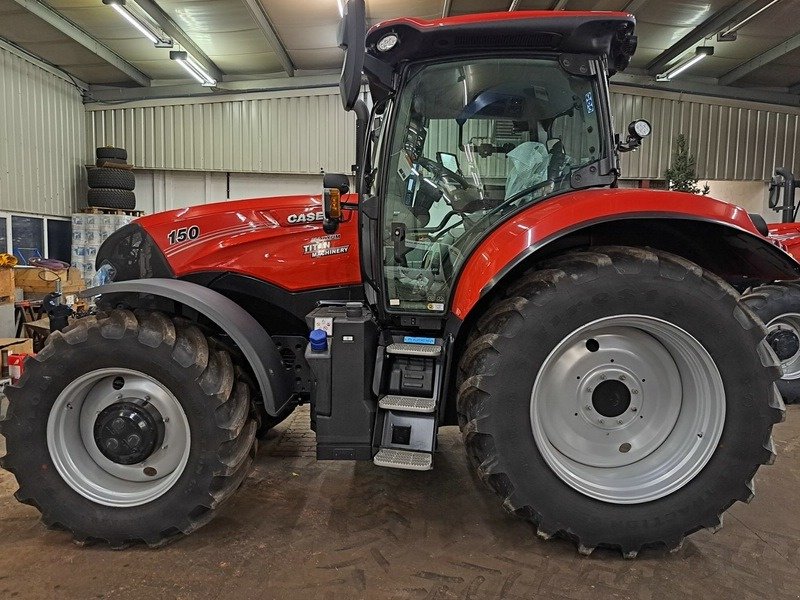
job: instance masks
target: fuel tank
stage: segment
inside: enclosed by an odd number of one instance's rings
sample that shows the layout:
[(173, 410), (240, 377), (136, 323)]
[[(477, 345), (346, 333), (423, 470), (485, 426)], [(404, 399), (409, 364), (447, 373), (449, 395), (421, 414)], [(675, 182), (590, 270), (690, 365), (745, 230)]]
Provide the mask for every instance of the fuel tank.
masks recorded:
[[(345, 219), (335, 234), (326, 234), (322, 227), (322, 197), (308, 195), (265, 198), (221, 202), (168, 211), (140, 218), (135, 222), (146, 231), (163, 254), (175, 275), (181, 277), (195, 273), (213, 271), (233, 272), (263, 280), (290, 291), (355, 284), (362, 282), (359, 261), (357, 215), (355, 211), (345, 211)], [(357, 195), (351, 194), (343, 197), (344, 202), (357, 203)]]

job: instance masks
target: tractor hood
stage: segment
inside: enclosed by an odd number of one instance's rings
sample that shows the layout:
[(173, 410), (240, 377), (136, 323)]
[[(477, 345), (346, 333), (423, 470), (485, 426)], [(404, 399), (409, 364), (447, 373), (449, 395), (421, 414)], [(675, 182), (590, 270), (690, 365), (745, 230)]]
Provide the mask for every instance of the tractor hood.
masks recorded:
[[(155, 277), (182, 277), (198, 273), (236, 273), (259, 279), (291, 291), (331, 286), (359, 284), (361, 280), (358, 259), (358, 240), (355, 215), (351, 214), (335, 234), (329, 235), (322, 230), (322, 196), (301, 195), (220, 202), (163, 212), (141, 218), (113, 234), (99, 249), (96, 264), (98, 271), (105, 263), (112, 267), (114, 281)], [(350, 196), (346, 201), (356, 202), (356, 196)], [(347, 255), (335, 260), (334, 255)]]

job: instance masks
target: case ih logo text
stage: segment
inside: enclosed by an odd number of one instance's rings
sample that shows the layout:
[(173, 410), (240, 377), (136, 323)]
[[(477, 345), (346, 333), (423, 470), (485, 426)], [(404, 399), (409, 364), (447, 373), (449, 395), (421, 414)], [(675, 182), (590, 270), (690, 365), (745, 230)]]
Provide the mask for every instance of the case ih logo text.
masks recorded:
[(315, 213), (310, 213), (290, 214), (287, 218), (287, 223), (292, 224), (300, 224), (317, 222), (317, 221), (321, 222), (324, 220), (324, 216), (323, 212), (313, 212)]
[(303, 245), (303, 253), (312, 256), (314, 258), (347, 253), (349, 250), (349, 245), (339, 246), (332, 246), (332, 243), (342, 237), (338, 234), (333, 234), (311, 239), (309, 244)]

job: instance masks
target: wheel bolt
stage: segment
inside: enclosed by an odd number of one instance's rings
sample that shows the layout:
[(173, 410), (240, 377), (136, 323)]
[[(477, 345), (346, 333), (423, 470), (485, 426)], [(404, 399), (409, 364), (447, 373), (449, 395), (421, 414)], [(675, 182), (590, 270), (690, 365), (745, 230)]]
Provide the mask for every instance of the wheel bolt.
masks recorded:
[(120, 418), (116, 418), (112, 423), (112, 428), (113, 428), (115, 432), (120, 433), (125, 429), (125, 421)]
[(587, 387), (586, 390), (587, 393), (591, 393), (593, 390), (593, 388), (589, 387)]
[(618, 424), (623, 424), (624, 421), (622, 419), (618, 419)]
[(638, 395), (639, 393), (640, 392), (636, 389), (631, 390), (631, 392), (633, 395)]
[(602, 419), (598, 419), (598, 423), (603, 424), (605, 423), (604, 419), (600, 418)]
[(113, 451), (117, 450), (119, 446), (119, 441), (113, 438), (111, 438), (106, 441), (105, 445), (108, 450)]
[(606, 379), (606, 375), (602, 374), (601, 374), (599, 378), (600, 380), (604, 380)]
[(590, 411), (591, 409), (591, 405), (588, 404), (584, 406), (584, 408), (585, 410)]
[(134, 434), (127, 437), (126, 440), (127, 443), (131, 448), (136, 449), (142, 441), (140, 436)]
[(622, 381), (626, 380), (626, 376), (623, 374), (619, 376), (619, 380), (623, 380)]
[(635, 406), (634, 406), (630, 408), (632, 412), (637, 412), (638, 410), (639, 409)]

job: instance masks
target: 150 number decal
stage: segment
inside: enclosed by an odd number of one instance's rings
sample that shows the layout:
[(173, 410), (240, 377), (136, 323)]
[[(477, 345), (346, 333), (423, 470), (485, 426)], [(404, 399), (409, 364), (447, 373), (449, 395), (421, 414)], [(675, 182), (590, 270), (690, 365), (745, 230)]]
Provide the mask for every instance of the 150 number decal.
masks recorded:
[(168, 233), (168, 240), (170, 244), (180, 243), (189, 240), (193, 240), (199, 237), (200, 233), (200, 230), (198, 226), (189, 226), (191, 227), (173, 230)]

